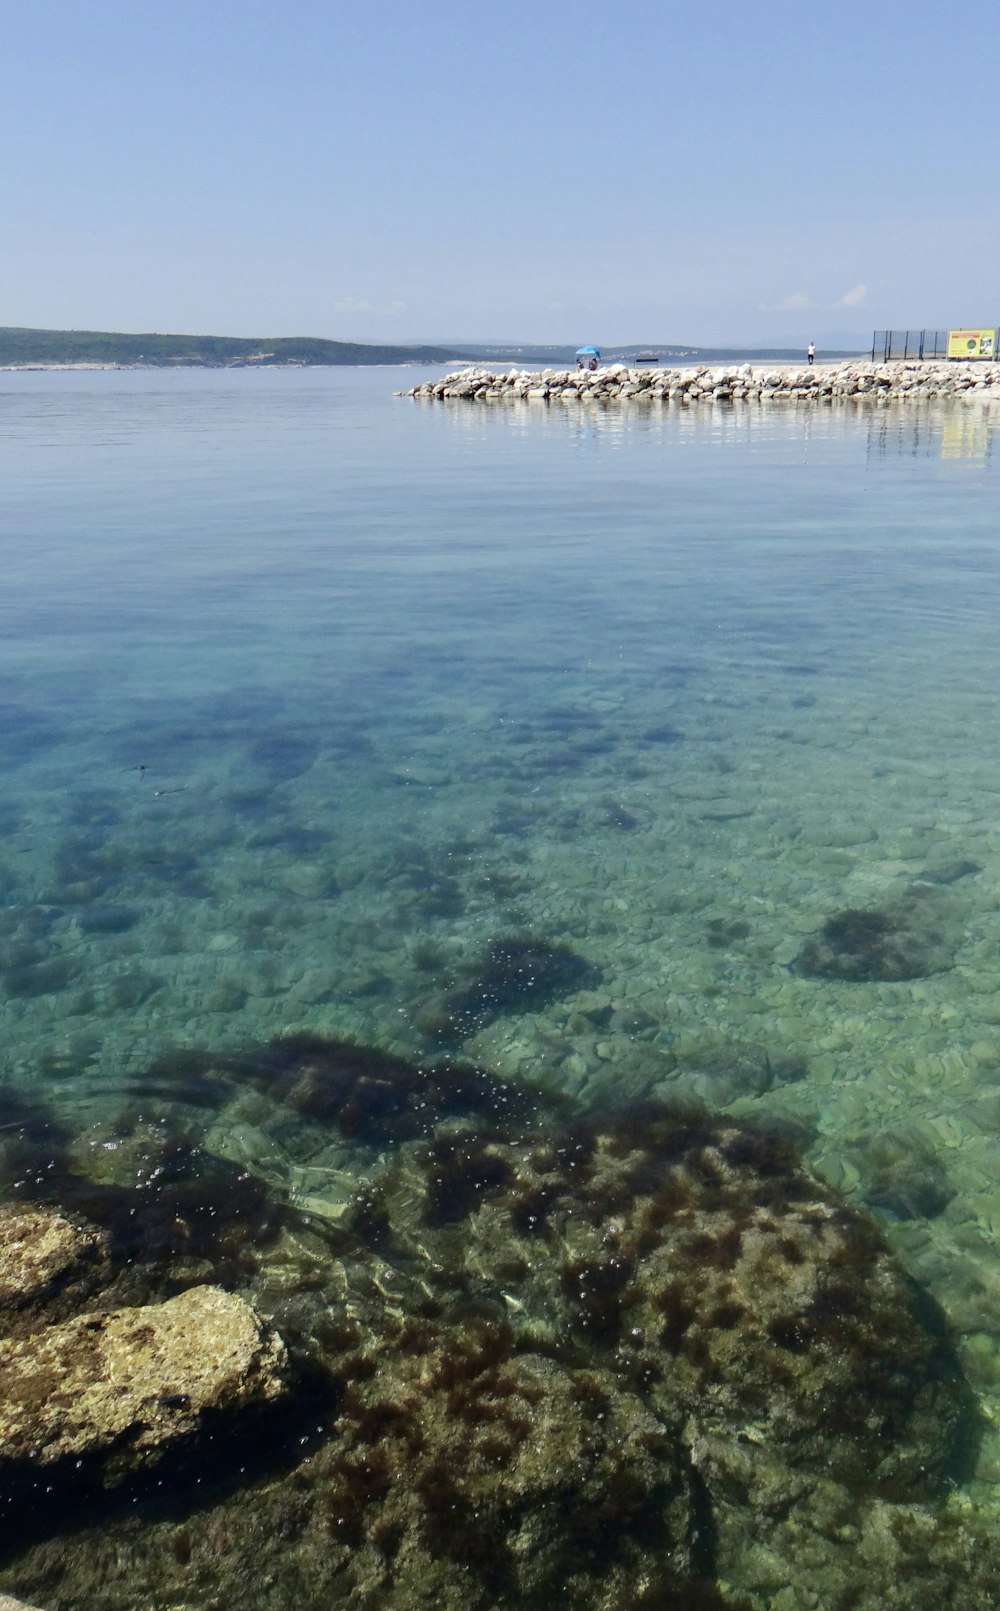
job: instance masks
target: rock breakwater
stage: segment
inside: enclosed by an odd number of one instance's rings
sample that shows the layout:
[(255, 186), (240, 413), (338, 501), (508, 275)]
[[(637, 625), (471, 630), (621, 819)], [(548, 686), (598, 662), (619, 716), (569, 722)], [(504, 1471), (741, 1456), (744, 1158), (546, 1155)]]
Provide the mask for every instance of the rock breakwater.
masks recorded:
[(949, 362), (876, 362), (853, 360), (845, 362), (792, 367), (753, 363), (677, 368), (629, 368), (618, 364), (591, 370), (500, 371), (471, 366), (424, 382), (398, 395), (427, 400), (458, 400), (491, 403), (514, 401), (602, 404), (616, 403), (697, 405), (735, 402), (885, 403), (916, 398), (1000, 399), (1000, 364)]

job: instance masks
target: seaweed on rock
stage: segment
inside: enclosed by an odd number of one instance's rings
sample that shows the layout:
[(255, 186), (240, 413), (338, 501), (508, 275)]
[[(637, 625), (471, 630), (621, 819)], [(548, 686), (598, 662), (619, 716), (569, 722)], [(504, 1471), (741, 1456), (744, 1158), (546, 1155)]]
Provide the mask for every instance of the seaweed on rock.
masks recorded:
[(445, 1059), (424, 1065), (366, 1045), (303, 1033), (274, 1040), (264, 1048), (227, 1062), (229, 1073), (248, 1077), (257, 1087), (307, 1119), (334, 1127), (348, 1139), (379, 1146), (430, 1133), (436, 1123), (449, 1116), (476, 1114), (495, 1122), (527, 1117), (537, 1105), (538, 1093), (503, 1080), (476, 1066)]
[(426, 1035), (444, 1045), (456, 1043), (478, 1032), (499, 1016), (518, 1011), (535, 1011), (564, 996), (592, 987), (600, 978), (596, 969), (567, 945), (549, 943), (537, 938), (513, 935), (494, 939), (465, 982), (427, 1005), (418, 1022)]
[[(379, 1147), (430, 1133), (441, 1120), (454, 1115), (477, 1115), (492, 1122), (525, 1121), (538, 1109), (542, 1093), (524, 1084), (515, 1085), (473, 1064), (446, 1058), (424, 1063), (354, 1041), (299, 1031), (231, 1054), (180, 1050), (159, 1058), (147, 1075), (130, 1083), (130, 1093), (141, 1099), (153, 1094), (159, 1099), (194, 1106), (221, 1106), (250, 1087), (299, 1116), (302, 1120), (334, 1131), (348, 1140)], [(545, 1097), (550, 1112), (555, 1099)]]
[(6, 1089), (0, 1096), (8, 1121), (0, 1143), (0, 1190), (5, 1198), (24, 1203), (57, 1206), (74, 1219), (83, 1218), (107, 1234), (115, 1302), (143, 1302), (175, 1293), (195, 1281), (211, 1279), (232, 1283), (239, 1274), (256, 1268), (262, 1249), (274, 1240), (288, 1215), (285, 1207), (251, 1171), (208, 1152), (194, 1134), (170, 1120), (146, 1120), (125, 1114), (115, 1123), (93, 1126), (73, 1137), (64, 1121), (56, 1120), (45, 1103)]
[(948, 968), (951, 962), (943, 934), (926, 903), (913, 899), (896, 907), (880, 909), (847, 908), (828, 917), (818, 935), (807, 940), (795, 963), (799, 971), (811, 977), (860, 982), (874, 981), (893, 982), (922, 977)]
[[(588, 1607), (617, 1580), (626, 1603), (643, 1581), (647, 1551), (661, 1549), (682, 1576), (692, 1512), (686, 1461), (655, 1415), (620, 1387), (609, 1367), (596, 1376), (572, 1371), (539, 1354), (519, 1352), (509, 1324), (474, 1319), (462, 1327), (404, 1323), (386, 1327), (377, 1350), (345, 1358), (327, 1501), (334, 1537), (350, 1547), (352, 1567), (378, 1582), (380, 1605), (413, 1604), (419, 1586), (436, 1582), (450, 1605), (457, 1584), (464, 1583), (462, 1603), (473, 1606), (537, 1604), (548, 1594)], [(405, 1561), (410, 1576), (396, 1578)]]
[(565, 1360), (614, 1358), (616, 1370), (667, 1420), (683, 1416), (706, 1432), (734, 1434), (739, 1427), (759, 1422), (790, 1464), (837, 1472), (846, 1480), (873, 1480), (913, 1497), (942, 1486), (971, 1430), (970, 1401), (941, 1338), (925, 1329), (910, 1292), (871, 1222), (843, 1207), (800, 1167), (787, 1143), (725, 1121), (644, 1111), (633, 1123), (580, 1128), (563, 1143), (528, 1144), (522, 1135), (452, 1125), (429, 1145), (403, 1148), (381, 1200), (400, 1256), (417, 1248), (448, 1276), (438, 1293), (446, 1307), (459, 1292), (497, 1290), (498, 1263), (510, 1274), (501, 1287), (521, 1347), (536, 1347), (541, 1333)]
[[(588, 1117), (458, 1062), (417, 1064), (378, 1049), (299, 1034), (230, 1056), (192, 1053), (156, 1070), (157, 1087), (261, 1092), (311, 1123), (389, 1151), (370, 1171), (333, 1242), (323, 1243), (251, 1178), (201, 1154), (195, 1136), (165, 1124), (124, 1126), (113, 1152), (60, 1137), (59, 1191), (111, 1233), (115, 1301), (200, 1282), (211, 1272), (252, 1291), (275, 1321), (318, 1413), (295, 1468), (236, 1492), (201, 1492), (198, 1507), (150, 1510), (140, 1532), (131, 1518), (60, 1541), (54, 1611), (78, 1602), (123, 1611), (149, 1581), (163, 1598), (201, 1606), (241, 1601), (277, 1611), (294, 1598), (308, 1611), (339, 1603), (402, 1611), (419, 1602), (459, 1611), (569, 1604), (588, 1611), (623, 1605), (709, 1609), (768, 1603), (742, 1578), (744, 1522), (795, 1513), (795, 1537), (767, 1532), (776, 1562), (804, 1536), (814, 1548), (833, 1512), (854, 1522), (874, 1504), (900, 1500), (910, 1513), (941, 1495), (976, 1438), (972, 1404), (937, 1318), (893, 1263), (875, 1227), (806, 1173), (789, 1141), (726, 1119), (654, 1106)], [(4, 1584), (29, 1595), (54, 1581), (42, 1546), (5, 1574)], [(743, 1480), (758, 1456), (768, 1485), (761, 1495)]]

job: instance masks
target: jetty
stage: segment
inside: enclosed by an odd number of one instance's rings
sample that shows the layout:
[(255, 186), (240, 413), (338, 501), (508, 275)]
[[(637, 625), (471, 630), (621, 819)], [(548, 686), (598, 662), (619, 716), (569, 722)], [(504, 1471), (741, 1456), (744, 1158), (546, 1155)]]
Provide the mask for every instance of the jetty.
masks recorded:
[(856, 359), (781, 367), (765, 361), (680, 367), (633, 368), (618, 363), (592, 370), (499, 370), (470, 365), (395, 395), (430, 401), (457, 401), (493, 404), (518, 402), (583, 404), (692, 405), (740, 403), (878, 404), (924, 398), (1000, 399), (1000, 363), (969, 362), (952, 360), (876, 362)]

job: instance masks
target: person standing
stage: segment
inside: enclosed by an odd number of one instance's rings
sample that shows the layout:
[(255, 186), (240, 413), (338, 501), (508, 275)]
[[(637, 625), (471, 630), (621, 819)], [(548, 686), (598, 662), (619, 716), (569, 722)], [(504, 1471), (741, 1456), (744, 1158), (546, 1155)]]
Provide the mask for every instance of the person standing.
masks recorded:
[(815, 357), (815, 348), (814, 343), (810, 342), (807, 348), (807, 359), (809, 366), (813, 365)]

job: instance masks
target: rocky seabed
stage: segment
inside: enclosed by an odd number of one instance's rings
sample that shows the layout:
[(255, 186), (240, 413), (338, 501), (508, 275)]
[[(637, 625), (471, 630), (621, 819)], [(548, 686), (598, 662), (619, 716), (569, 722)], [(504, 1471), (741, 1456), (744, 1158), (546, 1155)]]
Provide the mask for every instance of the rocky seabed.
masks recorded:
[(961, 397), (974, 400), (1000, 398), (1000, 364), (949, 362), (878, 363), (854, 360), (845, 363), (781, 368), (767, 363), (679, 368), (629, 368), (618, 364), (591, 370), (497, 371), (472, 366), (421, 384), (399, 395), (430, 400), (460, 400), (491, 403), (511, 401), (604, 403), (617, 402), (696, 404), (782, 401), (876, 403), (913, 398)]

